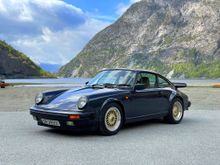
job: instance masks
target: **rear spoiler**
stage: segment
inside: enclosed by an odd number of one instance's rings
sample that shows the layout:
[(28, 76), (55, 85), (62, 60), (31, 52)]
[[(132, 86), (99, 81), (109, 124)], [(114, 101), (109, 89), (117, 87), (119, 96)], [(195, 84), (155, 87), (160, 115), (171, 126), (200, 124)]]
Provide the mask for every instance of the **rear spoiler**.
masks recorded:
[(185, 83), (173, 83), (173, 85), (177, 88), (183, 88), (187, 87), (187, 84)]

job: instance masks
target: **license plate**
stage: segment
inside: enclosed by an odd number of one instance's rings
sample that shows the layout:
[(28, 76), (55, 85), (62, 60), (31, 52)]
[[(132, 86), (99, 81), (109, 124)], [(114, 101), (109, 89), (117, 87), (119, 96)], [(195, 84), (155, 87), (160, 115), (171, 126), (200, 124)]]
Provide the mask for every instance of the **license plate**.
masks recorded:
[(54, 126), (60, 126), (60, 122), (56, 120), (43, 119), (43, 117), (41, 120), (43, 124)]

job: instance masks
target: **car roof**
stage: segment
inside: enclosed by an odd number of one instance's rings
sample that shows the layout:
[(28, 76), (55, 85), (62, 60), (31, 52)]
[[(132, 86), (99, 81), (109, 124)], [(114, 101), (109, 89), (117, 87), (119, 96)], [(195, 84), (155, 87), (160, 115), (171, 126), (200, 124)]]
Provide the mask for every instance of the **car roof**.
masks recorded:
[(105, 68), (100, 71), (111, 70), (121, 70), (130, 71), (143, 72), (147, 72), (161, 75), (159, 73), (149, 70), (138, 69), (134, 69), (122, 68)]

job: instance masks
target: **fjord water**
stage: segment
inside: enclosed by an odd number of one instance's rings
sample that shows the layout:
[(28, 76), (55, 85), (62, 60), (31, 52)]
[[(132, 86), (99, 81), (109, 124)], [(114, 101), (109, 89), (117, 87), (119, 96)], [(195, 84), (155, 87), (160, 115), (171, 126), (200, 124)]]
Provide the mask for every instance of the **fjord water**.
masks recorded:
[(47, 87), (52, 86), (68, 86), (75, 87), (83, 85), (84, 84), (91, 79), (88, 78), (50, 78), (46, 79), (6, 79), (5, 82), (8, 83), (13, 84), (19, 87), (20, 86), (43, 86)]
[[(84, 84), (86, 82), (90, 80), (90, 78), (58, 78), (54, 79), (55, 78), (51, 79), (6, 79), (5, 81), (8, 83), (16, 84), (19, 86), (74, 86), (80, 86)], [(183, 80), (179, 80), (175, 79), (176, 80), (170, 80), (173, 82), (178, 82), (187, 83), (188, 86), (209, 86), (216, 83), (220, 83), (220, 79), (197, 79), (191, 80), (187, 79)]]

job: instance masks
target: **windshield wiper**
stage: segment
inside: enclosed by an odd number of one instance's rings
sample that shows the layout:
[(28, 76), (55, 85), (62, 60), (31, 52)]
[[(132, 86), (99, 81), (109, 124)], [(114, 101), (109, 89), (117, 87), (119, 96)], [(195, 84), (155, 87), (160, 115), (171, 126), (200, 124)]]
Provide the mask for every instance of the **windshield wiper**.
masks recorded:
[(131, 85), (127, 84), (116, 84), (107, 83), (103, 84), (105, 86), (103, 87), (110, 88), (123, 87), (131, 87)]
[(104, 83), (103, 86), (107, 88), (110, 87), (116, 87), (117, 84), (108, 83)]
[(104, 88), (111, 87), (115, 87), (115, 84), (107, 83), (103, 84), (95, 84), (89, 85), (90, 87), (95, 88)]
[(118, 87), (131, 87), (131, 85), (129, 84), (117, 84)]
[(96, 88), (110, 88), (123, 87), (129, 87), (132, 85), (126, 84), (115, 84), (109, 83), (106, 83), (102, 84), (95, 84), (91, 85), (91, 87)]
[(106, 84), (102, 84), (106, 87), (110, 87), (114, 88), (119, 87), (131, 87), (131, 85), (127, 84), (117, 84), (105, 83)]
[(104, 85), (102, 84), (94, 84), (89, 86), (93, 87), (91, 88), (104, 88)]

